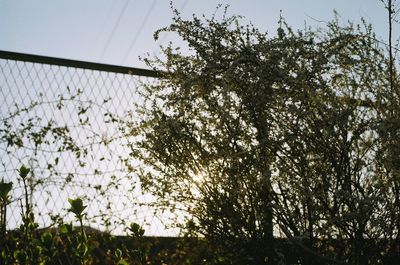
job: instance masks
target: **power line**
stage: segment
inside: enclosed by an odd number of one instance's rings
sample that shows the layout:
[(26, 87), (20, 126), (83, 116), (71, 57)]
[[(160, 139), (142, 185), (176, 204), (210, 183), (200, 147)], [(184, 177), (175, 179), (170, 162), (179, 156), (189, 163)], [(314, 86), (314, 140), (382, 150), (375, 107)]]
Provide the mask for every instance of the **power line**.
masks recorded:
[(120, 12), (117, 20), (110, 34), (104, 47), (100, 56), (99, 62), (100, 60), (101, 62), (103, 58), (107, 49), (110, 44), (113, 37), (124, 13), (129, 3), (129, 0), (125, 0), (125, 2)]
[(142, 22), (134, 38), (130, 44), (128, 49), (123, 58), (121, 64), (123, 64), (126, 62), (127, 58), (128, 57), (143, 29), (149, 17), (155, 6), (157, 0), (153, 0), (153, 1)]
[(185, 0), (183, 4), (181, 5), (179, 10), (181, 11), (179, 12), (182, 12), (186, 6), (186, 5), (188, 2), (188, 0)]
[[(116, 1), (112, 1), (111, 4), (112, 5), (109, 5), (107, 14), (103, 17), (102, 22), (100, 29), (97, 34), (95, 39), (93, 43), (97, 44), (99, 41), (100, 37), (104, 32), (105, 27), (110, 21), (110, 19), (111, 15), (115, 8)], [(95, 49), (92, 49), (91, 52), (92, 57), (96, 56), (95, 55)]]

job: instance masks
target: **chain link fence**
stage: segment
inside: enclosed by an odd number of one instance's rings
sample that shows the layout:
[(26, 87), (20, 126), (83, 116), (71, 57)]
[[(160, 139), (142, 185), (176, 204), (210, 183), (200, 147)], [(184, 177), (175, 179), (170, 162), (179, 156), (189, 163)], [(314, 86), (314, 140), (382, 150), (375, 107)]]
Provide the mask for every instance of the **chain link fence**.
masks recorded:
[(87, 223), (92, 227), (118, 234), (124, 234), (124, 227), (131, 222), (137, 222), (145, 228), (147, 235), (176, 235), (176, 230), (166, 228), (166, 216), (158, 215), (151, 205), (151, 196), (141, 193), (140, 187), (134, 175), (130, 175), (121, 161), (129, 159), (129, 151), (125, 148), (126, 140), (114, 120), (121, 118), (135, 119), (133, 104), (140, 103), (141, 99), (138, 93), (144, 83), (156, 81), (157, 73), (153, 71), (23, 54), (0, 52), (0, 113), (1, 117), (0, 132), (0, 179), (13, 182), (13, 188), (7, 214), (7, 229), (14, 229), (21, 224), (21, 213), (24, 207), (24, 187), (17, 170), (23, 164), (32, 169), (27, 182), (29, 199), (33, 207), (37, 223), (43, 228), (55, 225), (61, 218), (66, 222), (73, 220), (73, 216), (67, 212), (68, 198), (81, 197), (88, 206), (87, 215)]

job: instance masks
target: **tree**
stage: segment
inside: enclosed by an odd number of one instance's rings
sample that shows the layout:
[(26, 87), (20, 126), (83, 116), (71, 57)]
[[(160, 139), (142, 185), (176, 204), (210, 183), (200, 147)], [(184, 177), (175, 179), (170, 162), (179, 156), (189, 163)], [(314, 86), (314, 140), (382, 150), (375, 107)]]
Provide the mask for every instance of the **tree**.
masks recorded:
[(400, 87), (398, 73), (396, 66), (396, 61), (398, 53), (398, 39), (396, 48), (393, 42), (393, 27), (396, 22), (398, 23), (397, 17), (399, 12), (398, 3), (394, 0), (379, 0), (383, 3), (388, 15), (388, 37), (386, 46), (388, 55), (388, 79), (387, 86), (390, 90), (383, 96), (384, 108), (381, 108), (382, 118), (384, 120), (380, 134), (382, 148), (380, 154), (380, 162), (382, 166), (386, 182), (385, 207), (389, 210), (381, 222), (385, 222), (385, 234), (388, 241), (388, 247), (391, 253), (390, 258), (393, 260), (398, 260), (400, 255), (400, 175), (399, 159), (400, 151), (399, 135), (400, 125), (399, 121), (400, 107)]
[[(312, 67), (318, 70), (316, 82), (301, 83), (280, 119), (283, 145), (278, 148), (276, 168), (278, 172), (275, 179), (277, 187), (277, 213), (281, 228), (292, 235), (302, 238), (309, 249), (317, 249), (324, 256), (332, 256), (337, 262), (346, 261), (352, 264), (366, 264), (380, 257), (373, 256), (379, 251), (365, 251), (370, 248), (371, 241), (367, 242), (366, 238), (376, 240), (384, 227), (375, 220), (383, 213), (381, 195), (386, 177), (382, 175), (379, 151), (381, 147), (379, 133), (384, 122), (381, 116), (381, 98), (388, 93), (387, 76), (382, 74), (387, 68), (383, 51), (377, 47), (370, 28), (366, 27), (365, 32), (357, 31), (352, 27), (341, 28), (335, 23), (330, 23), (325, 37), (315, 45), (324, 61), (322, 68)], [(336, 248), (333, 254), (325, 250), (333, 244)], [(312, 257), (306, 257), (306, 264), (311, 264)]]
[[(184, 20), (176, 11), (173, 23), (163, 30), (176, 32), (191, 49), (188, 55), (171, 45), (163, 49), (165, 59), (146, 59), (150, 66), (163, 72), (163, 78), (155, 84), (149, 84), (144, 92), (145, 104), (139, 106), (142, 122), (130, 124), (132, 156), (141, 160), (143, 164), (137, 171), (143, 189), (155, 195), (159, 204), (173, 209), (178, 208), (187, 213), (189, 227), (220, 248), (219, 255), (238, 264), (277, 264), (280, 254), (274, 238), (281, 233), (303, 252), (297, 257), (305, 264), (317, 262), (362, 264), (366, 261), (382, 257), (365, 252), (366, 237), (377, 239), (386, 228), (381, 217), (387, 215), (386, 206), (393, 205), (391, 198), (381, 198), (387, 178), (382, 172), (380, 131), (384, 130), (381, 100), (387, 93), (387, 61), (368, 26), (351, 25), (340, 27), (338, 21), (331, 22), (325, 31), (307, 29), (295, 33), (281, 21), (276, 36), (270, 37), (251, 26), (242, 26), (238, 18), (225, 16), (219, 22), (216, 18)], [(397, 221), (399, 214), (393, 216)]]

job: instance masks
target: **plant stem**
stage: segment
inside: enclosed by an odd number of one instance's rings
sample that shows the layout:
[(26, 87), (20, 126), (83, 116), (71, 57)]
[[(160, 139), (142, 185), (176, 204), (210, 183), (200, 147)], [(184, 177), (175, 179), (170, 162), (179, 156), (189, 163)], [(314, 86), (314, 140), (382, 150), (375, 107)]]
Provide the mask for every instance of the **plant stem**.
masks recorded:
[(23, 179), (24, 188), (25, 192), (25, 206), (26, 208), (25, 217), (28, 218), (30, 211), (29, 198), (28, 191), (25, 179)]
[[(86, 237), (84, 233), (86, 232), (84, 232), (82, 216), (80, 216), (78, 217), (80, 225), (81, 238), (81, 242), (82, 246), (86, 247)], [(85, 263), (85, 254), (83, 251), (80, 256), (81, 260), (81, 264), (84, 265)]]
[(2, 235), (3, 233), (3, 238), (5, 238), (6, 229), (6, 225), (7, 211), (7, 201), (4, 201), (6, 202), (2, 202), (4, 203), (3, 208), (2, 215), (3, 213), (2, 226), (2, 230), (3, 228)]

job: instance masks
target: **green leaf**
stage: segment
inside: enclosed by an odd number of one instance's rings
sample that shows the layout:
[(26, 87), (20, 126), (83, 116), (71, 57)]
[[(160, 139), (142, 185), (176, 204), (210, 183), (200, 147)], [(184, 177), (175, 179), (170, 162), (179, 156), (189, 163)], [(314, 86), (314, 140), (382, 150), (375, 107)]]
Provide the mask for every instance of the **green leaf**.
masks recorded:
[(118, 261), (118, 265), (129, 265), (126, 260), (125, 262), (125, 259), (121, 259)]
[(25, 263), (25, 262), (27, 258), (27, 254), (23, 251), (18, 250), (14, 251), (14, 255), (13, 253), (15, 259), (19, 262), (21, 263)]
[(0, 197), (4, 203), (7, 200), (9, 192), (11, 191), (13, 183), (11, 182), (4, 182), (4, 179), (2, 179), (0, 183)]
[(53, 241), (53, 235), (49, 232), (45, 232), (47, 233), (42, 234), (41, 238), (41, 242), (43, 245), (45, 247), (49, 249), (51, 248)]
[(76, 215), (77, 218), (81, 218), (83, 212), (87, 206), (85, 205), (83, 205), (83, 203), (82, 199), (78, 198), (74, 199), (69, 198), (68, 201), (69, 202), (71, 206), (68, 210), (72, 212)]
[(22, 165), (18, 171), (21, 178), (24, 179), (26, 178), (30, 171), (30, 168), (28, 168), (24, 165)]
[(145, 231), (139, 224), (135, 223), (131, 223), (129, 228), (128, 229), (130, 230), (133, 237), (138, 237), (138, 238), (143, 236), (145, 232)]
[(118, 247), (115, 251), (115, 255), (117, 258), (118, 259), (122, 259), (122, 252)]
[(68, 234), (73, 232), (73, 229), (72, 224), (62, 224), (60, 227), (60, 232), (63, 234)]

